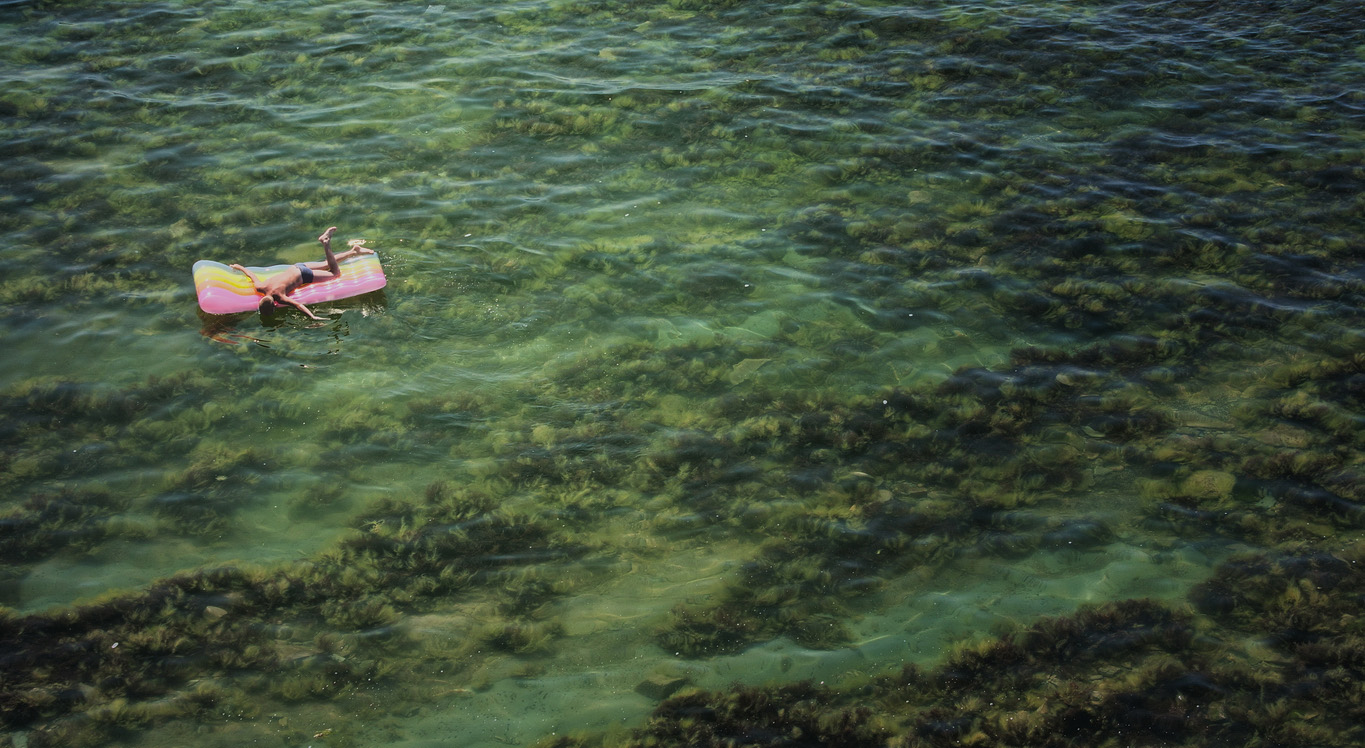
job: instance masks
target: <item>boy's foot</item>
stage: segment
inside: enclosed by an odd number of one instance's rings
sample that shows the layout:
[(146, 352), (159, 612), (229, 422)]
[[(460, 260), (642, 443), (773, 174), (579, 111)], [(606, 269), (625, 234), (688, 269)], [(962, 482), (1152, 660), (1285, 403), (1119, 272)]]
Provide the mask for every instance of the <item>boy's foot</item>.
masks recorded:
[(328, 246), (333, 235), (338, 229), (338, 228), (334, 226), (327, 229), (323, 234), (318, 237), (318, 241)]

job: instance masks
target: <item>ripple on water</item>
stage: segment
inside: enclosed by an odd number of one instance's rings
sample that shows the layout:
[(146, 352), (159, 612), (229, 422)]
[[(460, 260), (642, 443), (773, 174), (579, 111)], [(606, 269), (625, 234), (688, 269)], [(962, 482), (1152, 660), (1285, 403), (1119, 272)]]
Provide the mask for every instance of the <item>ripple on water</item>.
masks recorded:
[[(395, 714), (404, 740), (495, 745), (643, 721), (663, 688), (808, 679), (878, 689), (870, 678), (955, 656), (959, 667), (1046, 616), (1069, 616), (1086, 604), (1144, 596), (1162, 603), (1077, 617), (1099, 627), (1175, 617), (1197, 584), (1217, 662), (1245, 661), (1237, 642), (1262, 636), (1285, 662), (1299, 656), (1272, 617), (1248, 622), (1229, 578), (1287, 591), (1296, 573), (1355, 584), (1328, 562), (1359, 533), (1360, 224), (1360, 9), (1332, 0), (1231, 6), (961, 2), (892, 7), (678, 2), (662, 6), (303, 3), (10, 10), (2, 27), (0, 325), (10, 366), (0, 372), (1, 603), (63, 621), (74, 644), (32, 644), (39, 659), (85, 647), (107, 654), (71, 683), (17, 667), (12, 682), (33, 704), (4, 718), (33, 738), (94, 746), (128, 725), (145, 741), (230, 731), (199, 703), (239, 714), (293, 713), (232, 723), (255, 737), (362, 739), (371, 711)], [(322, 325), (291, 315), (207, 319), (194, 314), (188, 266), (200, 257), (257, 264), (317, 259), (316, 233), (330, 224), (380, 250), (391, 284), (384, 294), (326, 306)], [(118, 689), (103, 684), (73, 705), (60, 694), (109, 680), (115, 652), (153, 669), (177, 662), (185, 646), (208, 654)], [(1335, 611), (1303, 587), (1303, 615)], [(1221, 678), (1175, 642), (1170, 657)], [(920, 710), (863, 721), (916, 725)], [(1258, 695), (1224, 714), (1265, 714)], [(936, 717), (920, 736), (957, 729)], [(1340, 614), (1324, 627), (1354, 636)]]

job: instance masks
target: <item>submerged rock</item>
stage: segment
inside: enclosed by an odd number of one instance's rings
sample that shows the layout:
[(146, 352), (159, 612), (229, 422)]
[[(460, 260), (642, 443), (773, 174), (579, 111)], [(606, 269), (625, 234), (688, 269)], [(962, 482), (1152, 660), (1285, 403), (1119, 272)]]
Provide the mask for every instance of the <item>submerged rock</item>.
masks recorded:
[(690, 682), (687, 677), (670, 675), (662, 673), (653, 673), (636, 685), (634, 690), (638, 693), (654, 700), (662, 700), (671, 696)]
[(1236, 482), (1235, 476), (1225, 471), (1207, 470), (1200, 470), (1190, 475), (1181, 485), (1182, 492), (1194, 498), (1201, 499), (1219, 500), (1230, 498)]

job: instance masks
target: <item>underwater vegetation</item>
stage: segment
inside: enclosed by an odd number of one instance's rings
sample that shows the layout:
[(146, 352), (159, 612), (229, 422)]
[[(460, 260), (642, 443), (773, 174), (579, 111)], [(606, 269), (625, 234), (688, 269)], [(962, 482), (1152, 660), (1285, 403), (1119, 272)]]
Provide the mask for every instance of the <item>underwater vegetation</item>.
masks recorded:
[[(193, 447), (212, 424), (227, 415), (219, 406), (204, 405), (205, 395), (216, 385), (204, 374), (179, 374), (166, 377), (153, 376), (125, 388), (59, 379), (28, 380), (11, 387), (0, 398), (4, 421), (0, 477), (9, 499), (0, 511), (7, 538), (4, 549), (9, 560), (31, 562), (72, 546), (90, 551), (112, 536), (142, 539), (161, 531), (154, 523), (127, 521), (126, 512), (142, 500), (125, 489), (104, 487), (97, 477), (185, 456), (191, 462), (179, 475), (168, 480), (168, 499), (157, 500), (166, 508), (206, 488), (219, 492), (224, 488), (216, 478), (242, 460), (211, 451), (196, 453)], [(206, 524), (210, 520), (201, 509), (193, 519)]]
[[(860, 622), (957, 568), (1052, 559), (1099, 564), (1116, 548), (1139, 548), (1156, 561), (1193, 550), (1208, 560), (1208, 580), (1156, 602), (1122, 589), (1085, 592), (1120, 599), (983, 635), (925, 667), (835, 680), (674, 692), (635, 733), (550, 739), (550, 745), (1348, 745), (1361, 742), (1359, 580), (1365, 378), (1361, 214), (1365, 167), (1359, 2), (915, 4), (585, 1), (488, 4), (26, 5), (1, 11), (0, 331), (13, 362), (0, 389), (0, 597), (25, 611), (0, 610), (0, 725), (34, 746), (132, 743), (168, 725), (301, 745), (318, 732), (272, 718), (277, 704), (355, 724), (534, 673), (578, 644), (566, 604), (589, 585), (640, 579), (692, 552), (721, 549), (703, 593), (659, 592), (611, 646), (700, 667), (769, 643), (830, 651), (853, 644)], [(196, 319), (187, 281), (193, 259), (314, 260), (311, 231), (345, 219), (375, 239), (395, 282), (383, 305), (350, 307), (329, 325)], [(80, 603), (33, 611), (24, 582), (73, 560), (90, 567), (181, 547), (217, 561)], [(259, 563), (240, 561), (277, 502), (299, 528), (298, 547)]]
[(109, 517), (125, 507), (107, 491), (66, 489), (53, 493), (37, 493), (30, 496), (22, 505), (0, 516), (0, 552), (7, 563), (32, 561), (71, 546), (92, 546), (105, 537), (105, 524)]
[(84, 605), (42, 614), (17, 615), (5, 610), (0, 626), (6, 677), (0, 689), (0, 714), (7, 729), (28, 728), (32, 745), (94, 745), (118, 731), (187, 716), (213, 721), (218, 710), (256, 710), (254, 692), (261, 689), (287, 701), (330, 699), (377, 686), (407, 661), (385, 659), (393, 645), (405, 637), (394, 625), (405, 616), (432, 607), (432, 601), (486, 589), (496, 590), (495, 599), (505, 599), (506, 618), (466, 632), (470, 648), (482, 642), (523, 655), (548, 648), (559, 631), (546, 606), (573, 587), (556, 574), (536, 571), (539, 566), (561, 567), (584, 549), (534, 519), (498, 509), (486, 497), (434, 483), (420, 502), (377, 505), (361, 519), (363, 529), (315, 559), (279, 567), (229, 565), (185, 573), (158, 581), (143, 592), (114, 594)]
[[(1235, 606), (1245, 633), (1268, 637), (1276, 656), (1245, 649), (1245, 639), (1220, 635), (1191, 610), (1146, 600), (1127, 600), (1083, 608), (1074, 614), (1044, 619), (1010, 634), (961, 646), (932, 670), (908, 666), (898, 673), (872, 677), (851, 677), (829, 686), (807, 682), (764, 687), (741, 686), (719, 691), (688, 690), (661, 702), (645, 725), (624, 736), (583, 735), (544, 739), (538, 746), (820, 746), (1089, 746), (1133, 743), (1190, 746), (1253, 745), (1353, 745), (1361, 739), (1362, 702), (1358, 625), (1343, 631), (1334, 618), (1343, 611), (1328, 598), (1358, 600), (1360, 546), (1336, 556), (1252, 560), (1228, 563), (1192, 596), (1205, 610), (1229, 590), (1251, 583), (1247, 607)], [(1294, 620), (1292, 640), (1281, 629), (1288, 621), (1260, 619), (1256, 603), (1275, 609), (1284, 591), (1302, 587), (1323, 590)], [(1312, 634), (1320, 626), (1340, 633), (1320, 641)]]
[[(965, 555), (1019, 556), (1059, 547), (1075, 552), (1104, 547), (1116, 538), (1104, 518), (1080, 516), (1048, 518), (1042, 509), (1095, 486), (1097, 472), (1115, 469), (1142, 454), (1138, 446), (1175, 428), (1175, 418), (1148, 394), (1123, 378), (1073, 364), (1021, 366), (1009, 374), (964, 368), (934, 387), (888, 390), (865, 399), (799, 398), (748, 380), (746, 394), (706, 398), (739, 368), (772, 350), (768, 344), (737, 345), (726, 341), (658, 349), (629, 343), (595, 366), (575, 365), (525, 420), (503, 410), (498, 452), (506, 456), (488, 476), (506, 482), (508, 494), (535, 490), (546, 501), (576, 512), (626, 507), (619, 502), (641, 490), (663, 511), (654, 521), (661, 532), (680, 537), (744, 537), (756, 550), (724, 590), (705, 605), (678, 605), (657, 633), (660, 648), (687, 657), (732, 653), (758, 642), (786, 635), (808, 646), (830, 647), (845, 641), (841, 619), (907, 571), (921, 573)], [(412, 409), (419, 430), (465, 410), (465, 421), (482, 422), (487, 404), (467, 398)], [(556, 409), (551, 402), (593, 403), (610, 370), (632, 395), (604, 391), (596, 404)]]
[(1156, 444), (1149, 455), (1157, 461), (1157, 469), (1143, 489), (1156, 503), (1153, 520), (1180, 532), (1217, 532), (1262, 546), (1316, 547), (1339, 532), (1359, 530), (1363, 519), (1361, 479), (1362, 463), (1355, 422), (1359, 420), (1361, 357), (1353, 352), (1304, 363), (1285, 364), (1270, 371), (1253, 386), (1258, 396), (1229, 414), (1239, 426), (1235, 434), (1185, 435)]

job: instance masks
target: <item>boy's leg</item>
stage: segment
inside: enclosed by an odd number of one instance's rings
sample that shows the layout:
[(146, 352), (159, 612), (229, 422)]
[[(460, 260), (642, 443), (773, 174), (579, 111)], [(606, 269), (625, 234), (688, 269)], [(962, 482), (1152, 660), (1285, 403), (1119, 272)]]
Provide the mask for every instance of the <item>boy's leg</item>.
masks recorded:
[(333, 234), (337, 231), (337, 227), (331, 227), (317, 238), (323, 244), (326, 261), (317, 261), (304, 263), (309, 269), (314, 271), (314, 283), (341, 276), (338, 258), (333, 253), (330, 246)]
[(334, 226), (327, 229), (319, 238), (324, 250), (328, 270), (334, 275), (340, 275), (340, 271), (337, 259), (333, 253), (331, 247), (331, 239), (338, 228)]
[[(365, 254), (373, 254), (374, 251), (364, 247), (358, 246), (334, 255), (339, 264), (355, 256)], [(310, 269), (328, 271), (330, 267), (326, 261), (313, 261), (302, 263), (309, 267)]]
[[(359, 255), (374, 254), (374, 250), (363, 246), (364, 240), (355, 239), (350, 242), (351, 248), (333, 256), (338, 263), (346, 260)], [(331, 267), (327, 261), (304, 262), (311, 270), (331, 273)], [(319, 237), (320, 241), (326, 236), (327, 240), (324, 244), (325, 249), (330, 246), (330, 235), (325, 233), (323, 237)], [(341, 275), (338, 269), (335, 275)], [(335, 230), (329, 228), (329, 232)]]

